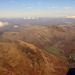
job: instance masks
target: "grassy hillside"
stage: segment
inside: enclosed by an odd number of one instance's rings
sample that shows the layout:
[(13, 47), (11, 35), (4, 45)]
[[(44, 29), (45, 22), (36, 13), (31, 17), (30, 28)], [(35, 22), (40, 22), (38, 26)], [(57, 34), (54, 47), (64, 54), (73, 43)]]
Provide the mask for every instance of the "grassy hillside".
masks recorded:
[(49, 53), (50, 53), (56, 56), (65, 62), (65, 64), (68, 63), (69, 65), (69, 67), (74, 67), (75, 65), (75, 54), (69, 54), (65, 52), (58, 47), (58, 44), (54, 44), (53, 46), (45, 48), (43, 49), (46, 51)]

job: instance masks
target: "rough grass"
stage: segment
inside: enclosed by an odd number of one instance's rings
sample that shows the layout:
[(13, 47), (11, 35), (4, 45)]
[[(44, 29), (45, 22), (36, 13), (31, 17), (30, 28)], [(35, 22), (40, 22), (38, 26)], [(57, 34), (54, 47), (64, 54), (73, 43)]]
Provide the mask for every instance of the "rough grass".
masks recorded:
[(75, 59), (75, 54), (71, 54), (71, 55), (73, 58), (74, 61)]
[[(66, 52), (63, 52), (59, 49), (57, 44), (54, 44), (53, 46), (43, 49), (48, 52), (49, 53), (50, 53), (60, 58), (62, 58), (62, 57), (66, 59), (65, 55), (64, 57), (65, 53)], [(61, 57), (59, 57), (59, 56), (60, 56)]]
[[(61, 48), (58, 48), (58, 44), (54, 44), (53, 46), (45, 48), (43, 49), (46, 51), (49, 53), (50, 53), (56, 56), (62, 60), (66, 63), (68, 63), (73, 66), (75, 66), (75, 54), (70, 55), (66, 53), (59, 49)], [(73, 58), (74, 59), (70, 59), (69, 56), (72, 56)]]

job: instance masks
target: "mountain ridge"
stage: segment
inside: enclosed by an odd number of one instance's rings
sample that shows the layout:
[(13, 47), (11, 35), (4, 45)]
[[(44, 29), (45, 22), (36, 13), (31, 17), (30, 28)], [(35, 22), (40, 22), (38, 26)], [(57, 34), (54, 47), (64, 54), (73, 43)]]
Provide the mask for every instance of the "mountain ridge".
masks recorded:
[(29, 44), (19, 40), (20, 41), (16, 41), (13, 43), (4, 43), (0, 42), (0, 74), (3, 75), (3, 74), (6, 75), (6, 74), (8, 75), (12, 74), (14, 75), (18, 74), (19, 75), (24, 75), (22, 74), (27, 75), (27, 74), (31, 75), (50, 75), (50, 74), (54, 75), (58, 75), (62, 74), (60, 75), (66, 74), (67, 71), (67, 67), (62, 66), (64, 65), (63, 62), (56, 57), (51, 54), (47, 53), (46, 52), (41, 50), (33, 45)]

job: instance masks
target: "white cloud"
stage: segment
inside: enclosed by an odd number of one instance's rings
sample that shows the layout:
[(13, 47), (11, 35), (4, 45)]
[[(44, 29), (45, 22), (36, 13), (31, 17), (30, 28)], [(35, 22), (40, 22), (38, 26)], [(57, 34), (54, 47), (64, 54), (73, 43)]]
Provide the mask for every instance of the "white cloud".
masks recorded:
[(70, 18), (75, 19), (75, 16), (68, 16), (65, 18)]
[(10, 24), (7, 23), (9, 22), (0, 22), (0, 27), (2, 27)]
[(26, 19), (28, 18), (23, 18)]
[(30, 7), (27, 8), (34, 8), (30, 6)]
[(73, 7), (64, 7), (64, 9), (71, 9)]
[(13, 27), (17, 28), (19, 26), (16, 25)]
[(36, 19), (36, 17), (26, 17), (28, 18), (23, 18), (26, 19)]

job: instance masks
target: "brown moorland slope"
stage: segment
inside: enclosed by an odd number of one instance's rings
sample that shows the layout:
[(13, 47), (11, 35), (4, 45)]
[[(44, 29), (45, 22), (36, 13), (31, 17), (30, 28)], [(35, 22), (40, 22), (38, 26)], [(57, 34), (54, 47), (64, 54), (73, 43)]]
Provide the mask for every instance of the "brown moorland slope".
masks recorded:
[(71, 54), (75, 54), (75, 38), (72, 39), (66, 40), (65, 40), (59, 43), (59, 48), (63, 50), (65, 52)]
[(41, 48), (52, 45), (57, 42), (70, 38), (73, 38), (71, 37), (75, 36), (74, 34), (75, 34), (74, 30), (75, 31), (74, 29), (68, 29), (61, 26), (53, 25), (55, 26), (48, 27), (36, 26), (28, 28), (26, 28), (22, 30), (19, 32), (4, 32), (0, 37), (0, 41), (2, 41), (6, 42), (4, 41), (9, 42), (16, 40), (21, 40), (26, 42), (31, 43), (35, 45), (40, 48)]
[(64, 64), (64, 62), (63, 62), (59, 59), (51, 54), (47, 53), (43, 51), (31, 44), (29, 44), (25, 42), (18, 40), (20, 41), (11, 42), (13, 43), (8, 43), (0, 42), (0, 75), (12, 75), (10, 74), (15, 75), (66, 75), (67, 69)]

